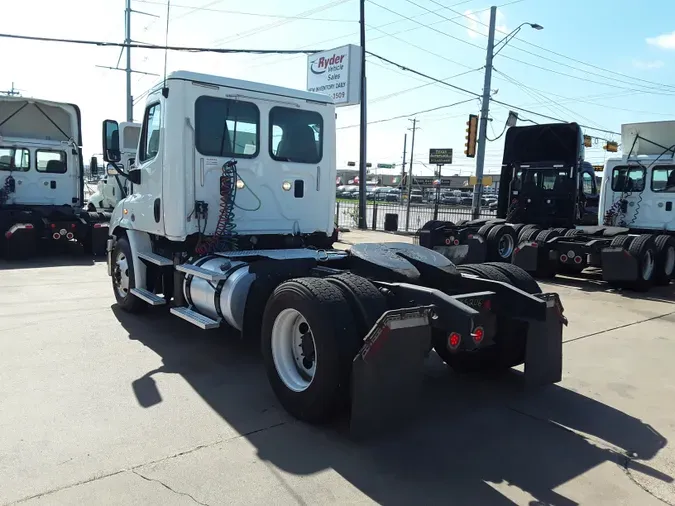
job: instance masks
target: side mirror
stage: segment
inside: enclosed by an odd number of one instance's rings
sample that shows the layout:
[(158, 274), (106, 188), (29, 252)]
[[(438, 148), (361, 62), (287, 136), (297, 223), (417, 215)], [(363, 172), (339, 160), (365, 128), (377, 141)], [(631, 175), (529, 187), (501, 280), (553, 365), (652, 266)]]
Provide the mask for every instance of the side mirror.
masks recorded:
[(103, 123), (103, 155), (105, 161), (115, 163), (120, 161), (121, 157), (119, 141), (119, 126), (117, 122), (113, 120), (105, 120)]
[(128, 179), (131, 183), (136, 184), (140, 184), (141, 182), (141, 170), (139, 169), (134, 169), (129, 171), (128, 175)]
[(98, 164), (97, 157), (93, 156), (90, 161), (90, 172), (92, 177), (94, 177), (98, 175)]

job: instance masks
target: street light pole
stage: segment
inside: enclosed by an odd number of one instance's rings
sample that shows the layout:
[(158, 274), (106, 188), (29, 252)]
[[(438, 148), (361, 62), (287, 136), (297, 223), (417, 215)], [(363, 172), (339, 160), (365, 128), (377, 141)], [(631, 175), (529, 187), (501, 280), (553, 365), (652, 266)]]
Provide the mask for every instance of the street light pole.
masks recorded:
[[(507, 35), (496, 44), (494, 42), (496, 27), (496, 20), (497, 6), (492, 6), (490, 12), (490, 18), (487, 51), (483, 93), (477, 145), (476, 162), (476, 183), (474, 187), (472, 207), (472, 214), (474, 219), (479, 219), (483, 186), (484, 163), (487, 139), (487, 127), (489, 119), (489, 109), (491, 94), (491, 78), (493, 66), (493, 59), (515, 36), (520, 31), (523, 26), (527, 25), (536, 30), (543, 30), (542, 26), (538, 24), (529, 22), (523, 23)], [(499, 45), (499, 49), (495, 50)]]
[(482, 196), (484, 164), (487, 138), (486, 140), (489, 111), (489, 107), (491, 88), (491, 81), (494, 45), (497, 6), (492, 6), (490, 12), (490, 18), (484, 83), (481, 112), (480, 118), (476, 165), (476, 183), (474, 186), (472, 208), (473, 219), (478, 219), (480, 214), (480, 209)]
[(366, 68), (365, 47), (366, 41), (365, 30), (366, 32), (365, 17), (365, 0), (360, 0), (360, 34), (361, 56), (360, 106), (360, 145), (359, 176), (359, 228), (363, 230), (367, 229), (366, 202), (367, 154), (367, 146), (366, 141), (367, 135)]

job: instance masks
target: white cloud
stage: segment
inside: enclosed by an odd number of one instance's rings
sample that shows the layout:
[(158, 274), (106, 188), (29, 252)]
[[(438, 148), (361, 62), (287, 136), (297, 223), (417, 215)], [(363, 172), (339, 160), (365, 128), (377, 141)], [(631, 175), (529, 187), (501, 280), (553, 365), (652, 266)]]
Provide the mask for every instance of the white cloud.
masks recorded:
[[(464, 13), (468, 20), (467, 33), (470, 39), (475, 39), (488, 35), (488, 31), (490, 19), (490, 10), (477, 13), (468, 10)], [(504, 34), (509, 32), (505, 22), (505, 17), (498, 9), (496, 20), (496, 39), (499, 40)]]
[(675, 31), (668, 34), (663, 34), (655, 37), (651, 37), (646, 39), (647, 43), (664, 49), (675, 49)]
[(652, 70), (661, 68), (665, 65), (663, 61), (659, 60), (649, 61), (637, 60), (633, 60), (632, 64), (634, 68), (645, 70)]

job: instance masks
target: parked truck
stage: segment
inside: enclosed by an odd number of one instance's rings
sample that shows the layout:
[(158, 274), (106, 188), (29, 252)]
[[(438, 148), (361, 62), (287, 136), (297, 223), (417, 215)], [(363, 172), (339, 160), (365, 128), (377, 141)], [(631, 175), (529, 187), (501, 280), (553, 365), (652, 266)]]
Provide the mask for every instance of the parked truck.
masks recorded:
[[(273, 390), (285, 409), (297, 418), (311, 422), (327, 421), (350, 406), (352, 431), (363, 434), (393, 420), (417, 398), (422, 384), (422, 362), (432, 349), (449, 365), (459, 370), (493, 369), (525, 363), (525, 378), (535, 383), (553, 383), (561, 379), (563, 308), (556, 293), (545, 294), (528, 274), (513, 265), (490, 269), (479, 266), (463, 274), (444, 256), (418, 246), (401, 243), (357, 245), (346, 251), (333, 249), (336, 166), (335, 108), (329, 96), (215, 76), (178, 71), (148, 93), (136, 164), (127, 174), (131, 193), (119, 202), (112, 214), (108, 250), (108, 271), (118, 306), (129, 313), (141, 313), (150, 306), (169, 307), (169, 313), (205, 330), (226, 326), (260, 343), (265, 368)], [(120, 126), (108, 119), (103, 124), (104, 159), (117, 164), (122, 157), (114, 141)]]
[[(99, 210), (112, 211), (118, 202), (128, 194), (127, 178), (120, 174), (117, 168), (110, 165), (104, 168), (104, 172), (97, 184), (97, 191), (89, 197), (87, 204), (87, 211), (95, 211)], [(140, 123), (126, 122), (119, 122), (118, 140), (121, 159), (117, 165), (127, 172), (134, 166), (141, 127)], [(97, 167), (97, 160), (92, 159), (89, 167)]]
[(602, 191), (598, 192), (594, 167), (585, 160), (583, 132), (577, 123), (511, 127), (506, 136), (497, 213), (497, 219), (462, 223), (428, 222), (420, 233), (420, 244), (457, 256), (461, 253), (472, 261), (479, 262), (489, 259), (512, 262), (538, 277), (550, 277), (559, 274), (577, 274), (589, 267), (601, 268), (603, 279), (617, 286), (645, 290), (656, 284), (664, 285), (672, 281), (675, 269), (675, 223), (670, 214), (672, 189), (668, 186), (672, 172), (675, 135), (675, 121), (622, 125), (622, 144), (625, 156), (608, 159), (604, 167)]
[(91, 253), (104, 255), (108, 233), (108, 214), (84, 211), (84, 183), (80, 110), (76, 105), (31, 98), (0, 96), (0, 249), (7, 258), (23, 258), (34, 253), (45, 245), (64, 245), (69, 242), (79, 242)]

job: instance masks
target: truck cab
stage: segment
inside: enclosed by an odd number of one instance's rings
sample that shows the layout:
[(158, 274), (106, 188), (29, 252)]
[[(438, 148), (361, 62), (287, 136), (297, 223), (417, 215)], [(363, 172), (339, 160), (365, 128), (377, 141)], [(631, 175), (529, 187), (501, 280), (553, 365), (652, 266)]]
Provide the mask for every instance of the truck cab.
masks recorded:
[[(228, 232), (237, 237), (273, 236), (306, 238), (332, 235), (334, 228), (333, 206), (325, 205), (335, 200), (335, 138), (323, 134), (335, 130), (335, 109), (328, 96), (214, 76), (181, 71), (169, 74), (164, 85), (155, 88), (149, 93), (143, 119), (135, 167), (129, 172), (130, 194), (117, 205), (110, 225), (157, 235), (177, 243), (221, 233), (224, 221), (228, 221)], [(119, 164), (122, 155), (115, 148), (115, 137), (119, 138), (120, 125), (108, 119), (104, 124), (104, 158)], [(225, 210), (223, 201), (236, 193), (236, 207)], [(225, 181), (234, 176), (231, 188)], [(226, 162), (237, 161), (227, 169)]]
[[(88, 211), (105, 210), (112, 210), (120, 200), (126, 196), (128, 192), (128, 180), (120, 174), (117, 168), (109, 164), (105, 169), (103, 177), (98, 181), (97, 190), (88, 200), (87, 207)], [(141, 127), (141, 123), (125, 122), (119, 123), (118, 139), (120, 152), (120, 159), (119, 164), (125, 173), (134, 168)]]
[(83, 170), (81, 154), (80, 111), (76, 105), (22, 97), (0, 97), (0, 187), (11, 184), (13, 191), (4, 191), (1, 203), (5, 205), (26, 206), (78, 206), (83, 201)]
[(611, 158), (606, 161), (603, 172), (603, 181), (598, 218), (607, 225), (623, 226), (634, 230), (675, 232), (675, 167), (675, 121), (639, 123), (622, 125), (622, 146), (624, 150), (624, 156)]
[(582, 131), (577, 123), (564, 124), (552, 124), (510, 128), (506, 136), (502, 173), (497, 209), (499, 218), (504, 218), (513, 223), (535, 224), (550, 227), (572, 227), (576, 225), (597, 225), (598, 201), (599, 197), (593, 166), (584, 160), (585, 151)]

